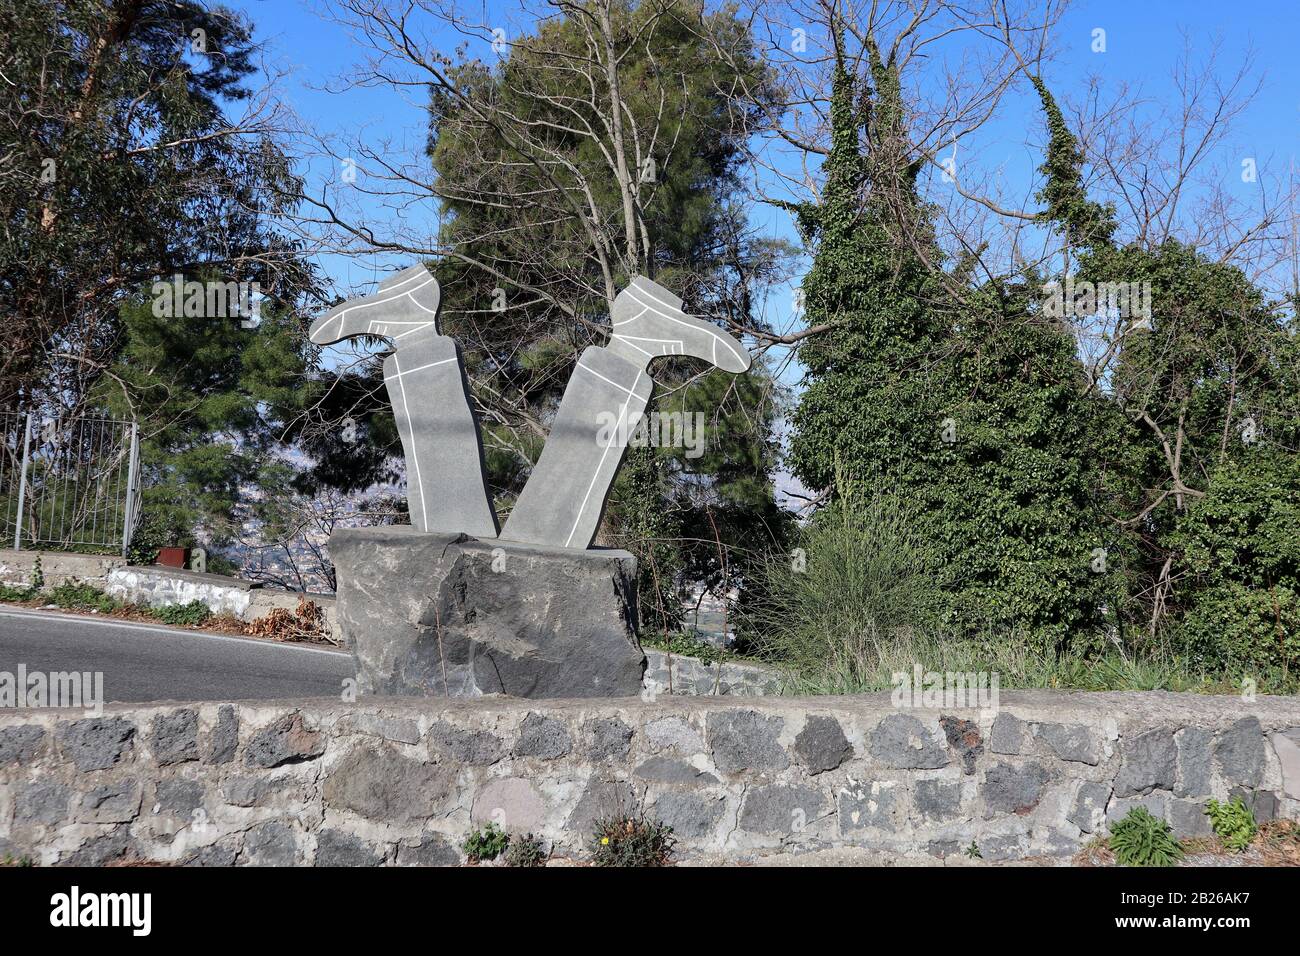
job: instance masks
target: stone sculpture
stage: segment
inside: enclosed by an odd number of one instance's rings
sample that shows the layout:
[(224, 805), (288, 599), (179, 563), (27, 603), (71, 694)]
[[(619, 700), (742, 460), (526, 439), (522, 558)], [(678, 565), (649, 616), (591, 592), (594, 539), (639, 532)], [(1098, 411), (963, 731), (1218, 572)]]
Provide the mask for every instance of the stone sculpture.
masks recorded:
[(480, 432), (471, 405), (460, 349), (452, 338), (439, 334), (436, 321), (440, 300), (439, 284), (424, 266), (414, 266), (382, 282), (375, 294), (342, 303), (310, 327), (311, 342), (324, 345), (359, 336), (390, 338), (396, 350), (384, 361), (384, 382), (390, 398), (407, 466), (408, 504), (412, 526), (423, 531), (460, 531), (476, 537), (497, 537), (498, 525), (484, 478), (484, 463)]
[(613, 307), (611, 340), (605, 347), (588, 347), (578, 359), (542, 453), (500, 536), (506, 540), (568, 548), (587, 548), (595, 537), (609, 492), (635, 424), (639, 421), (651, 397), (653, 382), (647, 370), (652, 358), (673, 355), (690, 355), (737, 374), (750, 367), (750, 357), (737, 341), (681, 310), (682, 301), (659, 284), (639, 276), (617, 296)]
[(740, 343), (682, 310), (682, 301), (649, 278), (637, 277), (615, 298), (609, 344), (586, 349), (576, 364), (539, 461), (500, 535), (484, 477), (481, 437), (473, 414), (459, 348), (437, 330), (438, 285), (419, 265), (385, 280), (374, 295), (345, 303), (312, 325), (311, 341), (324, 345), (360, 335), (390, 339), (395, 348), (383, 368), (406, 458), (412, 528), (341, 529), (331, 537), (330, 550), (338, 575), (338, 621), (356, 659), (360, 691), (377, 694), (471, 696), (494, 692), (527, 697), (607, 697), (639, 694), (646, 660), (636, 639), (636, 558), (626, 551), (590, 548), (630, 435), (646, 409), (654, 385), (647, 368), (656, 356), (689, 355), (736, 374), (749, 368), (750, 359)]

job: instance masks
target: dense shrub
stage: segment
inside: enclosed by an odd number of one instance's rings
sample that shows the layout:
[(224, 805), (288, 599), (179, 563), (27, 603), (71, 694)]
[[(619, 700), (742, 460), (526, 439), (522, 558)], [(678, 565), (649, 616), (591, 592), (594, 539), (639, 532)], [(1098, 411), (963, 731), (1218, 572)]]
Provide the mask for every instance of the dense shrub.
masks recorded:
[(151, 609), (153, 616), (164, 623), (175, 626), (183, 626), (196, 627), (205, 623), (211, 616), (210, 608), (201, 600), (195, 600), (185, 604), (161, 606)]

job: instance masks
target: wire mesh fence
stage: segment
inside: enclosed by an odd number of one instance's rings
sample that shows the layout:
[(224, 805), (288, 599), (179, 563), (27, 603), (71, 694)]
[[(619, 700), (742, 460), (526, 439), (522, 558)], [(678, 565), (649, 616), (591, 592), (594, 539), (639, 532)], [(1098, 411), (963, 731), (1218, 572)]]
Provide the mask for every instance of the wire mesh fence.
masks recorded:
[(0, 546), (100, 552), (126, 551), (139, 513), (138, 432), (135, 422), (92, 416), (49, 419), (25, 412), (0, 410)]

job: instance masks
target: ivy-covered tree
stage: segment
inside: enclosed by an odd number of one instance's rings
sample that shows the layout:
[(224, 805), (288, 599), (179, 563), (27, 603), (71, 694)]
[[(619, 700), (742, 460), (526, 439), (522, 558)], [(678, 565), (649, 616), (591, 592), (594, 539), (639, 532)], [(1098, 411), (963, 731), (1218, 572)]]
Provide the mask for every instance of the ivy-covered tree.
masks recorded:
[(1093, 640), (1111, 575), (1103, 554), (1109, 531), (1096, 502), (1090, 443), (1094, 431), (1072, 335), (1060, 321), (1042, 313), (1035, 279), (972, 288), (959, 302), (945, 292), (937, 270), (945, 260), (930, 235), (929, 212), (916, 194), (916, 162), (909, 162), (897, 72), (872, 51), (870, 88), (859, 98), (856, 81), (841, 66), (835, 75), (831, 114), (833, 134), (821, 202), (799, 208), (799, 223), (816, 251), (804, 287), (810, 324), (830, 327), (800, 349), (808, 374), (794, 421), (790, 459), (796, 474), (811, 488), (829, 489), (838, 481), (862, 482), (911, 506), (911, 521), (938, 556), (937, 583), (950, 597), (949, 621), (957, 630), (1026, 631), (1041, 649), (1064, 650), (1072, 641)]

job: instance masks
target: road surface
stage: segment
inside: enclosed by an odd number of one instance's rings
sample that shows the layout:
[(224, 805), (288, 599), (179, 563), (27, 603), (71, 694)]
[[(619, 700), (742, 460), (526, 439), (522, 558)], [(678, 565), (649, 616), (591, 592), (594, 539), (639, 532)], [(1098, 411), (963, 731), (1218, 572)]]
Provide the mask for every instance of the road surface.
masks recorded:
[(28, 674), (66, 671), (103, 672), (104, 702), (236, 700), (337, 696), (343, 691), (342, 682), (354, 674), (351, 656), (339, 651), (121, 621), (0, 606), (0, 671), (16, 675), (21, 663)]

